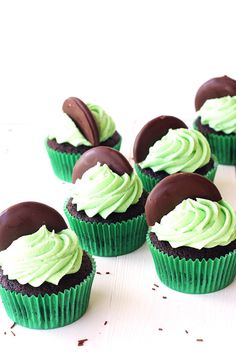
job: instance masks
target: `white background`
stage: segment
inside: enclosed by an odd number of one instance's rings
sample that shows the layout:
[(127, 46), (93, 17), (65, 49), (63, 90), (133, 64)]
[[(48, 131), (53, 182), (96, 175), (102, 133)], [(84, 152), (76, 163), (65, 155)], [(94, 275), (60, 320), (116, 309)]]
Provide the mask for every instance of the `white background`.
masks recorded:
[[(190, 126), (195, 116), (194, 107), (194, 96), (199, 86), (208, 79), (226, 74), (235, 78), (236, 49), (235, 42), (236, 3), (232, 1), (98, 1), (68, 1), (0, 1), (0, 159), (1, 163), (0, 184), (0, 210), (25, 199), (45, 202), (62, 212), (63, 203), (70, 187), (56, 179), (52, 172), (43, 144), (44, 139), (50, 129), (56, 124), (64, 99), (70, 96), (77, 96), (84, 101), (101, 105), (114, 119), (123, 138), (122, 150), (128, 157), (132, 157), (132, 145), (136, 134), (145, 122), (161, 114), (174, 115), (186, 121)], [(11, 323), (0, 308), (0, 353), (38, 351), (49, 349), (66, 353), (114, 353), (121, 350), (166, 352), (170, 349), (176, 353), (194, 352), (199, 353), (219, 352), (226, 348), (235, 346), (236, 292), (236, 283), (217, 293), (201, 296), (185, 295), (170, 290), (160, 283), (155, 273), (151, 257), (145, 244), (141, 249), (127, 256), (106, 259), (96, 258), (98, 271), (103, 274), (95, 278), (89, 309), (85, 316), (73, 325), (58, 330), (46, 331), (26, 330), (17, 325), (13, 330), (16, 336), (12, 335), (9, 328)], [(217, 173), (216, 183), (225, 198), (236, 207), (236, 181), (234, 167), (220, 167)], [(83, 347), (77, 347), (77, 341), (82, 338), (89, 338)], [(153, 283), (159, 284), (159, 288), (152, 290)], [(203, 338), (204, 342), (197, 342), (196, 338)]]

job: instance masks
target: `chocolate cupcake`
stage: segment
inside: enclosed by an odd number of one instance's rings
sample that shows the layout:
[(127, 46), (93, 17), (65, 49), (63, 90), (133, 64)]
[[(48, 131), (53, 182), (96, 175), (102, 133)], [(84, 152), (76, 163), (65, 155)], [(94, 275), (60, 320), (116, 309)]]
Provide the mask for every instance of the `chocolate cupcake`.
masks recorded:
[(145, 210), (149, 231), (147, 237), (147, 242), (152, 254), (157, 274), (162, 282), (169, 287), (180, 292), (205, 294), (219, 290), (227, 286), (233, 281), (236, 274), (236, 215), (229, 203), (222, 199), (220, 193), (214, 184), (204, 177), (194, 173), (180, 173), (167, 177), (155, 186), (147, 199)]
[(154, 186), (167, 176), (179, 172), (194, 172), (202, 175), (213, 181), (216, 173), (217, 165), (217, 160), (211, 153), (209, 144), (204, 136), (196, 130), (188, 129), (184, 122), (177, 118), (170, 116), (160, 116), (150, 121), (144, 126), (136, 137), (133, 149), (133, 155), (135, 163), (134, 167), (143, 184), (145, 191), (150, 192)]
[(147, 229), (146, 219), (144, 213), (144, 207), (146, 199), (146, 194), (143, 190), (141, 182), (133, 170), (127, 159), (119, 152), (107, 147), (96, 147), (86, 152), (76, 163), (73, 172), (73, 187), (70, 195), (64, 206), (64, 211), (71, 227), (77, 234), (82, 248), (91, 254), (101, 256), (116, 256), (129, 253), (140, 247), (145, 241)]
[(56, 176), (63, 180), (70, 182), (74, 165), (83, 153), (95, 146), (108, 146), (119, 151), (121, 144), (121, 136), (116, 130), (115, 124), (111, 117), (99, 106), (91, 104), (85, 104), (80, 99), (73, 97), (66, 99), (63, 105), (63, 110), (64, 114), (61, 120), (61, 124), (57, 126), (54, 133), (48, 136), (45, 143), (52, 167)]
[(35, 202), (22, 202), (7, 209), (0, 214), (0, 294), (4, 306), (9, 317), (18, 324), (29, 328), (44, 329), (57, 328), (71, 323), (79, 319), (85, 312), (88, 306), (91, 288), (95, 273), (95, 263), (91, 256), (81, 249), (76, 233), (69, 229), (61, 215), (55, 210), (47, 205)]
[(199, 89), (195, 98), (195, 104), (197, 120), (194, 123), (194, 127), (205, 135), (211, 147), (213, 154), (215, 154), (219, 162), (219, 163), (229, 165), (236, 165), (236, 81), (226, 76), (214, 78), (204, 83)]

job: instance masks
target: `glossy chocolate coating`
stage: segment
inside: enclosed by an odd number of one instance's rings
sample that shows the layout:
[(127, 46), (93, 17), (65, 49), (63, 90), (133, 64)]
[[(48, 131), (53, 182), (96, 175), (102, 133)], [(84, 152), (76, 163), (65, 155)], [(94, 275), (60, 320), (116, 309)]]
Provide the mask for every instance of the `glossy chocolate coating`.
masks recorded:
[(134, 161), (138, 163), (144, 160), (148, 154), (150, 146), (152, 146), (156, 141), (161, 139), (165, 135), (168, 133), (169, 129), (187, 128), (184, 122), (177, 118), (172, 116), (167, 116), (163, 115), (153, 119), (146, 123), (138, 134), (135, 140), (133, 149), (133, 153)]
[(192, 199), (201, 198), (207, 199), (213, 201), (220, 201), (222, 198), (220, 193), (215, 185), (210, 181), (206, 178), (200, 175), (193, 173), (176, 173), (165, 178), (155, 186), (148, 196), (145, 207), (145, 211), (147, 222), (149, 226), (153, 226), (156, 221), (160, 223), (161, 218), (172, 210), (180, 203), (185, 199), (190, 198)]
[(47, 229), (51, 231), (54, 230), (57, 232), (67, 228), (67, 225), (62, 216), (54, 209), (42, 203), (34, 202), (29, 201), (16, 204), (3, 211), (0, 215), (0, 251), (5, 249), (16, 239), (22, 236), (34, 233), (43, 225), (46, 225)]
[(84, 153), (77, 161), (74, 167), (72, 175), (72, 181), (74, 184), (76, 180), (81, 178), (85, 171), (94, 166), (99, 162), (103, 165), (103, 164), (107, 164), (111, 170), (119, 175), (126, 173), (130, 175), (133, 171), (132, 167), (128, 161), (120, 152), (109, 147), (101, 146), (90, 149)]
[(85, 103), (78, 98), (74, 97), (70, 97), (64, 101), (62, 109), (75, 123), (78, 127), (87, 140), (94, 146), (97, 146), (99, 143), (99, 134), (97, 125), (95, 120), (91, 112), (88, 108)]
[(236, 94), (236, 81), (231, 78), (227, 76), (223, 76), (221, 77), (217, 77), (209, 80), (202, 85), (198, 90), (195, 99), (195, 106), (197, 112), (202, 106), (207, 99), (218, 98), (226, 96), (235, 96)]

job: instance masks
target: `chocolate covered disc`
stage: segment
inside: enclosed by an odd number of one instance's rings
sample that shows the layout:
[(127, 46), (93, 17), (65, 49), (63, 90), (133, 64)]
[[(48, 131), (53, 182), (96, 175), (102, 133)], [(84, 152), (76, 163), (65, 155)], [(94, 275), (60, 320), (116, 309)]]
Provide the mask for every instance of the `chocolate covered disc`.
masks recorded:
[(74, 184), (76, 180), (81, 178), (84, 173), (90, 168), (94, 166), (99, 162), (103, 165), (103, 164), (107, 164), (110, 169), (114, 172), (121, 176), (125, 173), (130, 175), (133, 171), (132, 167), (128, 161), (120, 152), (109, 147), (101, 146), (90, 149), (83, 154), (76, 163), (73, 170), (72, 177), (72, 181)]
[(156, 141), (161, 139), (165, 135), (168, 133), (169, 129), (187, 128), (186, 124), (178, 118), (171, 116), (167, 116), (163, 115), (153, 119), (146, 123), (137, 136), (134, 143), (133, 152), (134, 162), (138, 163), (144, 160), (149, 153), (149, 149)]
[(227, 96), (235, 96), (236, 94), (236, 81), (227, 76), (221, 76), (223, 77), (219, 77), (211, 79), (206, 82), (201, 86), (197, 92), (195, 99), (195, 106), (197, 112), (202, 106), (207, 99), (218, 98), (224, 97)]
[(97, 146), (99, 143), (99, 133), (97, 125), (95, 120), (91, 112), (88, 108), (84, 102), (83, 102), (78, 98), (74, 97), (70, 97), (64, 101), (62, 109), (75, 123), (78, 127), (87, 140), (94, 146)]
[(34, 233), (39, 230), (42, 225), (46, 225), (47, 229), (50, 231), (55, 230), (56, 233), (68, 227), (62, 216), (53, 208), (41, 203), (28, 201), (16, 204), (10, 207), (4, 211), (0, 214), (0, 251), (6, 249), (13, 241), (22, 236), (27, 235)]
[(153, 226), (156, 222), (160, 222), (161, 218), (172, 210), (185, 199), (190, 198), (192, 199), (201, 198), (207, 199), (213, 201), (220, 201), (222, 198), (220, 193), (215, 185), (210, 181), (206, 178), (200, 175), (193, 173), (178, 173), (169, 176), (165, 178), (155, 186), (148, 196), (145, 207), (145, 211), (147, 222), (149, 226)]

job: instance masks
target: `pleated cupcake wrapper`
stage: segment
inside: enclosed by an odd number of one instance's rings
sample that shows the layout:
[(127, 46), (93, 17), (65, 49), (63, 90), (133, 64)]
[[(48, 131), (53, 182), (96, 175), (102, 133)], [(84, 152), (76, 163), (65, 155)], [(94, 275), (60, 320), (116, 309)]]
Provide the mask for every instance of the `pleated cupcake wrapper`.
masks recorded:
[(57, 294), (48, 294), (36, 296), (30, 296), (8, 290), (0, 286), (0, 295), (6, 311), (11, 320), (22, 326), (34, 329), (49, 329), (61, 327), (72, 323), (80, 318), (86, 311), (88, 306), (91, 290), (96, 268), (95, 262), (91, 257), (92, 265), (92, 271), (80, 284), (65, 290), (64, 292), (60, 292)]
[(231, 165), (236, 165), (236, 134), (234, 135), (224, 136), (211, 133), (207, 134), (207, 139), (210, 145), (212, 152), (216, 155), (218, 160), (220, 164)]
[[(137, 174), (141, 180), (145, 191), (150, 192), (154, 188), (156, 184), (158, 184), (161, 180), (160, 178), (156, 178), (143, 173), (141, 169), (135, 164), (134, 163), (134, 167), (135, 169)], [(213, 182), (215, 177), (218, 164), (217, 160), (215, 156), (211, 156), (214, 160), (214, 165), (204, 176)]]
[(160, 251), (153, 245), (148, 234), (147, 237), (147, 242), (153, 258), (157, 274), (160, 280), (167, 286), (179, 292), (195, 294), (204, 294), (217, 291), (224, 288), (230, 284), (231, 284), (235, 277), (236, 273), (236, 250), (227, 254), (227, 255), (217, 258), (205, 260), (195, 260), (187, 259), (171, 256)]
[(139, 248), (145, 242), (147, 230), (147, 225), (145, 215), (143, 214), (128, 220), (111, 224), (91, 222), (80, 220), (70, 214), (65, 203), (64, 210), (65, 214), (69, 222), (70, 226), (76, 233), (79, 239), (80, 244), (82, 248), (92, 255), (109, 257), (127, 254)]
[[(80, 158), (81, 154), (79, 153), (69, 153), (57, 151), (49, 147), (47, 143), (47, 139), (46, 138), (45, 144), (50, 161), (54, 172), (57, 177), (67, 182), (72, 182), (72, 172), (75, 164), (78, 159)], [(119, 151), (120, 150), (121, 142), (121, 138), (120, 141), (112, 148)]]
[(151, 176), (144, 174), (141, 170), (137, 165), (138, 164), (134, 164), (134, 166), (135, 170), (143, 185), (144, 190), (149, 193), (154, 187), (161, 179), (159, 178), (155, 178)]

